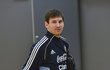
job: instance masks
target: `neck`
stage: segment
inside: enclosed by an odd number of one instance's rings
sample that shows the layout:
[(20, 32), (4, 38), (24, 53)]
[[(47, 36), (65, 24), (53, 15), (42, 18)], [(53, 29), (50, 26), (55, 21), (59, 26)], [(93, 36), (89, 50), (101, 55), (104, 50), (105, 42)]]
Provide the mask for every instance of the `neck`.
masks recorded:
[(61, 36), (59, 35), (53, 35), (58, 38)]

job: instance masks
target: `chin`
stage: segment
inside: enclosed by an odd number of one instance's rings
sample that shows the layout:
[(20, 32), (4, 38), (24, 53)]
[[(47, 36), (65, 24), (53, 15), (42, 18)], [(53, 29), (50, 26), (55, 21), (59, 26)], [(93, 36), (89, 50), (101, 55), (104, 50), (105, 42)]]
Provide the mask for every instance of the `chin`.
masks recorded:
[(59, 36), (62, 34), (58, 33), (54, 35)]
[(54, 35), (60, 36), (61, 34), (61, 32), (55, 32)]

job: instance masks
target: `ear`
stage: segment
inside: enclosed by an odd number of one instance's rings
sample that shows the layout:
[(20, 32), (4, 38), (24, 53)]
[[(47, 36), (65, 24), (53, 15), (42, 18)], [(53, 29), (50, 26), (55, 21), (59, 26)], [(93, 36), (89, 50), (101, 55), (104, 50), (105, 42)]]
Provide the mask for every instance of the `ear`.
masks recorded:
[(48, 30), (48, 24), (45, 20), (45, 26)]

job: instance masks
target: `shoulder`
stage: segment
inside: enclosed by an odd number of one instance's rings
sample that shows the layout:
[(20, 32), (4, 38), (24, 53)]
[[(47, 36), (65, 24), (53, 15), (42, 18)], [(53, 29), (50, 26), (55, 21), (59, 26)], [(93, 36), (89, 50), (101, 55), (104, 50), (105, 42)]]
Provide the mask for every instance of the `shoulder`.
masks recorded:
[(61, 36), (60, 35), (60, 39), (66, 43), (67, 43), (67, 39), (65, 37)]
[(39, 48), (46, 45), (49, 39), (48, 37), (44, 36), (43, 37), (36, 41), (32, 46), (32, 48)]
[(62, 36), (60, 36), (60, 40), (61, 39), (64, 41), (66, 41), (66, 38)]
[(69, 45), (66, 38), (62, 36), (60, 36), (60, 39), (64, 42), (67, 47), (69, 47)]

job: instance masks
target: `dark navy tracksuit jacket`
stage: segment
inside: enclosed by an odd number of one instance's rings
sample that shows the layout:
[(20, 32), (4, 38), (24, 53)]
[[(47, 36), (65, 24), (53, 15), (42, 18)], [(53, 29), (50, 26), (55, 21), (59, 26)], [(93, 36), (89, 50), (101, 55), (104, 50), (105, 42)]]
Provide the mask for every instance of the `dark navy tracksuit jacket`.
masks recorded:
[(66, 65), (67, 61), (66, 63), (67, 57), (67, 53), (66, 51), (68, 47), (68, 44), (61, 38), (54, 37), (52, 33), (51, 35), (51, 33), (47, 31), (47, 34), (38, 42), (33, 46), (32, 50), (28, 59), (25, 65), (24, 66), (23, 70), (67, 70), (67, 63)]

